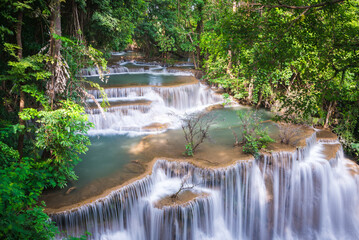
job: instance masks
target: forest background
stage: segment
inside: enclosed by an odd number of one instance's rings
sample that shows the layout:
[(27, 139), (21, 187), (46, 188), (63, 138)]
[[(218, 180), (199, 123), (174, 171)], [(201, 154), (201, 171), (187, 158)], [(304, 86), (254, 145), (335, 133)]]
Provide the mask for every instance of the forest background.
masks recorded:
[(66, 186), (67, 181), (77, 179), (73, 169), (80, 160), (79, 154), (85, 153), (90, 142), (85, 134), (92, 126), (84, 112), (85, 99), (91, 97), (86, 91), (86, 83), (101, 89), (98, 85), (86, 82), (80, 75), (80, 69), (92, 66), (106, 72), (106, 60), (112, 51), (122, 51), (130, 44), (134, 45), (150, 59), (160, 58), (170, 65), (173, 58), (190, 58), (196, 67), (204, 72), (204, 78), (208, 83), (224, 88), (226, 98), (230, 95), (242, 103), (271, 109), (277, 113), (280, 120), (323, 127), (332, 129), (338, 136), (348, 154), (355, 158), (359, 152), (359, 2), (355, 0), (262, 0), (255, 1), (200, 0), (0, 0), (0, 166), (0, 239), (51, 239), (58, 231), (44, 212), (44, 203), (39, 203), (38, 199), (44, 189)]

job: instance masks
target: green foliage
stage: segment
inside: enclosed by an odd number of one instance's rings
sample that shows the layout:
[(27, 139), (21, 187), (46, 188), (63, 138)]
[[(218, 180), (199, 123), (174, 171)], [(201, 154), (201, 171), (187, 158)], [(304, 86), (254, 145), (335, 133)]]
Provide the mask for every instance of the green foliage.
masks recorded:
[(359, 108), (358, 104), (347, 104), (349, 105), (337, 106), (341, 108), (341, 113), (340, 122), (335, 126), (334, 130), (339, 136), (345, 150), (349, 152), (353, 156), (359, 157), (359, 148), (358, 144), (359, 138)]
[(0, 133), (0, 179), (0, 239), (53, 239), (56, 229), (53, 223), (49, 221), (49, 217), (43, 212), (43, 203), (38, 204), (38, 199), (41, 194), (43, 189), (49, 184), (47, 165), (38, 162), (31, 158), (25, 158), (19, 159), (19, 153), (10, 145), (5, 143), (7, 139), (12, 137), (17, 131), (18, 126), (0, 124), (1, 128)]
[(190, 157), (194, 156), (193, 147), (193, 143), (187, 143), (185, 146), (186, 149), (184, 153), (183, 154), (187, 156), (192, 156)]
[(50, 61), (50, 59), (47, 55), (37, 54), (32, 56), (21, 59), (17, 59), (17, 61), (9, 61), (8, 63), (9, 69), (6, 75), (1, 76), (0, 80), (11, 80), (17, 83), (27, 83), (46, 79), (50, 77), (50, 73), (45, 70), (45, 62)]
[(43, 212), (43, 205), (37, 205), (37, 201), (47, 181), (46, 176), (43, 172), (47, 170), (39, 168), (39, 166), (31, 159), (23, 159), (21, 163), (14, 162), (0, 169), (0, 176), (2, 180), (0, 184), (0, 237), (3, 239), (53, 239), (56, 229), (53, 223), (49, 221), (49, 217)]
[(143, 14), (147, 3), (143, 0), (127, 1), (123, 0), (117, 1), (99, 1), (94, 0), (85, 2), (91, 17), (87, 26), (85, 26), (84, 33), (88, 41), (93, 42), (95, 47), (110, 50), (118, 51), (124, 49), (128, 44), (132, 42), (132, 36), (134, 33), (135, 28), (138, 23), (142, 21)]
[(107, 61), (103, 57), (103, 53), (90, 45), (86, 45), (83, 41), (75, 39), (71, 39), (66, 37), (60, 36), (54, 36), (58, 39), (62, 41), (62, 49), (61, 51), (65, 62), (68, 67), (69, 79), (67, 79), (67, 87), (66, 96), (62, 96), (62, 98), (71, 100), (77, 102), (83, 102), (83, 97), (87, 98), (89, 96), (84, 96), (84, 88), (89, 85), (93, 88), (95, 88), (99, 90), (103, 99), (100, 105), (104, 108), (108, 106), (107, 96), (105, 93), (103, 88), (97, 83), (89, 81), (82, 77), (80, 71), (84, 68), (89, 67), (96, 67), (99, 73), (99, 77), (102, 82), (106, 82), (107, 78), (105, 74), (107, 70)]
[[(38, 204), (38, 199), (44, 188), (53, 187), (57, 186), (61, 187), (65, 186), (68, 179), (77, 179), (74, 171), (74, 167), (80, 160), (78, 155), (87, 151), (86, 145), (90, 144), (88, 137), (82, 135), (93, 125), (89, 123), (82, 107), (69, 101), (64, 101), (60, 109), (54, 110), (40, 110), (29, 108), (20, 114), (23, 119), (29, 121), (37, 121), (34, 126), (31, 125), (26, 129), (35, 135), (34, 147), (38, 152), (34, 157), (24, 157), (20, 160), (18, 151), (11, 146), (14, 142), (6, 141), (17, 134), (20, 129), (19, 125), (15, 125), (1, 124), (0, 133), (0, 176), (1, 180), (0, 185), (0, 238), (13, 239), (52, 239), (57, 231), (54, 225), (43, 211), (44, 203)], [(38, 154), (43, 153), (41, 158)]]
[(173, 37), (169, 37), (165, 35), (159, 34), (157, 36), (157, 40), (159, 44), (160, 52), (168, 52), (175, 51), (177, 50), (175, 46), (175, 39)]
[[(64, 187), (68, 179), (77, 179), (73, 168), (80, 160), (79, 155), (87, 151), (86, 145), (90, 144), (89, 139), (84, 135), (91, 126), (83, 108), (73, 102), (82, 102), (85, 91), (85, 79), (77, 79), (81, 68), (95, 65), (101, 70), (106, 71), (106, 63), (101, 52), (95, 49), (84, 41), (71, 39), (63, 36), (53, 36), (62, 43), (61, 55), (56, 59), (49, 56), (46, 52), (48, 48), (47, 44), (50, 37), (47, 33), (51, 14), (53, 10), (49, 4), (43, 1), (31, 1), (1, 1), (0, 6), (0, 86), (0, 192), (0, 239), (53, 239), (57, 232), (56, 228), (44, 211), (44, 203), (39, 203), (39, 198), (45, 188)], [(52, 76), (49, 70), (55, 61), (59, 61), (65, 77), (65, 91), (57, 95), (53, 105), (49, 105), (49, 98), (46, 94), (47, 83)], [(20, 46), (14, 45), (18, 23), (22, 25), (21, 37), (22, 41), (22, 57), (19, 57)], [(25, 103), (26, 110), (19, 114), (26, 121), (26, 125), (20, 125), (18, 115), (19, 111), (19, 100)], [(70, 1), (85, 9), (86, 3), (91, 4), (97, 1)], [(126, 42), (131, 34), (126, 32)], [(67, 32), (68, 28), (64, 26), (63, 33)], [(62, 1), (62, 8), (68, 4)], [(67, 22), (66, 18), (62, 17), (63, 23)], [(20, 138), (25, 143), (20, 145)], [(21, 12), (21, 23), (18, 20)], [(92, 25), (84, 23), (87, 27)], [(81, 17), (86, 22), (86, 17)], [(21, 155), (17, 149), (21, 149)], [(91, 9), (89, 16), (93, 13)]]
[(19, 155), (18, 151), (13, 148), (10, 144), (17, 138), (14, 137), (19, 130), (20, 132), (20, 127), (17, 123), (17, 125), (9, 125), (5, 122), (0, 121), (0, 126), (0, 159), (1, 163), (6, 164), (17, 161), (19, 159)]
[(36, 119), (36, 122), (41, 125), (35, 131), (36, 139), (35, 146), (44, 152), (49, 152), (50, 156), (46, 161), (47, 164), (53, 166), (48, 169), (53, 173), (51, 184), (54, 188), (56, 186), (65, 187), (68, 179), (78, 179), (74, 172), (74, 166), (80, 161), (79, 154), (84, 153), (89, 149), (85, 146), (90, 144), (89, 138), (84, 135), (93, 125), (92, 123), (88, 122), (88, 116), (84, 112), (84, 108), (70, 101), (62, 101), (62, 108), (51, 111), (40, 111), (30, 108), (25, 109), (20, 115), (21, 118), (28, 121), (32, 119)]
[(103, 57), (103, 53), (100, 51), (94, 48), (90, 45), (86, 45), (83, 41), (77, 39), (73, 39), (61, 36), (54, 36), (58, 39), (62, 41), (62, 54), (67, 63), (69, 67), (70, 77), (74, 80), (80, 73), (81, 69), (90, 66), (95, 66), (102, 71), (106, 72), (107, 64), (106, 60)]
[(269, 143), (274, 141), (268, 134), (268, 130), (265, 128), (263, 128), (260, 122), (260, 119), (257, 112), (248, 112), (238, 111), (237, 114), (239, 118), (239, 124), (241, 128), (241, 133), (240, 135), (242, 139), (243, 148), (243, 152), (251, 154), (257, 158), (261, 149), (265, 149)]
[(199, 0), (186, 0), (182, 1), (164, 0), (154, 0), (148, 2), (146, 14), (144, 16), (144, 20), (139, 24), (135, 30), (135, 41), (145, 52), (149, 57), (161, 53), (165, 56), (169, 53), (185, 56), (190, 52), (193, 57), (196, 61), (196, 55), (200, 54), (199, 49), (199, 44), (202, 31), (203, 16), (202, 11), (205, 1)]
[[(72, 37), (54, 36), (62, 42), (61, 60), (69, 74), (65, 91), (56, 96), (54, 107), (49, 105), (46, 93), (46, 83), (52, 77), (46, 67), (55, 60), (46, 55), (44, 48), (50, 37), (47, 33), (52, 9), (46, 1), (0, 1), (0, 117), (0, 238), (17, 239), (51, 239), (55, 231), (41, 205), (36, 204), (44, 187), (65, 186), (67, 179), (76, 179), (73, 168), (80, 160), (78, 155), (86, 151), (89, 140), (83, 134), (91, 127), (81, 107), (72, 102), (83, 102), (86, 84), (100, 89), (105, 97), (104, 91), (95, 83), (89, 83), (79, 77), (81, 68), (95, 66), (100, 70), (106, 71), (106, 63), (101, 52), (96, 50), (92, 46), (108, 51), (121, 50), (134, 40), (149, 56), (161, 53), (166, 57), (168, 53), (192, 57), (197, 67), (202, 65), (206, 73), (206, 79), (226, 90), (225, 100), (231, 95), (246, 103), (262, 105), (283, 110), (285, 118), (297, 122), (306, 122), (318, 125), (331, 125), (339, 136), (345, 149), (354, 155), (359, 156), (359, 54), (359, 3), (355, 0), (349, 0), (334, 4), (327, 4), (321, 7), (297, 8), (270, 7), (279, 3), (275, 0), (259, 0), (253, 5), (230, 1), (184, 0), (121, 1), (108, 0), (104, 1), (90, 0), (61, 1), (63, 34)], [(257, 157), (260, 150), (272, 141), (256, 116), (239, 116), (243, 129), (243, 150)], [(195, 119), (189, 125), (199, 125), (200, 135), (195, 131), (187, 131), (185, 155), (192, 156), (198, 146), (207, 136), (209, 125)], [(23, 58), (17, 57), (20, 46), (14, 45), (19, 12), (23, 12), (22, 28)], [(28, 121), (26, 128), (18, 124), (19, 92), (25, 93), (27, 109), (19, 115)], [(311, 6), (319, 2), (315, 0), (295, 0), (284, 3), (296, 6)], [(26, 133), (23, 159), (16, 149), (20, 133)]]
[[(200, 46), (204, 57), (205, 78), (215, 85), (221, 86), (229, 93), (243, 102), (271, 107), (282, 112), (287, 120), (318, 125), (332, 126), (340, 136), (347, 150), (351, 149), (352, 143), (358, 142), (358, 126), (355, 120), (359, 118), (359, 113), (355, 111), (359, 97), (358, 86), (359, 72), (358, 37), (359, 31), (358, 2), (353, 0), (332, 4), (324, 2), (322, 7), (311, 7), (319, 2), (311, 0), (283, 3), (295, 8), (271, 7), (279, 4), (273, 0), (259, 0), (253, 5), (239, 4), (229, 1), (212, 1), (205, 4), (204, 32), (201, 37)], [(298, 8), (294, 6), (308, 6), (308, 8)], [(351, 127), (345, 127), (348, 122)]]
[(351, 147), (353, 150), (354, 153), (358, 158), (359, 154), (359, 143), (353, 143), (352, 142)]
[(224, 100), (223, 105), (224, 106), (230, 103), (231, 101), (230, 97), (228, 93), (224, 93), (222, 96)]
[[(13, 109), (13, 111), (3, 111), (1, 113), (5, 119), (17, 119), (17, 111), (19, 107), (17, 99), (21, 91), (30, 97), (26, 99), (27, 104), (41, 104), (45, 109), (47, 106), (48, 99), (43, 90), (39, 90), (45, 88), (45, 84), (51, 74), (45, 70), (45, 63), (50, 60), (46, 55), (36, 54), (37, 55), (30, 56), (14, 61), (9, 61), (7, 71), (0, 75), (0, 81), (5, 90), (9, 87), (8, 91), (0, 92), (2, 99), (1, 105), (7, 109)], [(7, 112), (9, 115), (3, 115)]]

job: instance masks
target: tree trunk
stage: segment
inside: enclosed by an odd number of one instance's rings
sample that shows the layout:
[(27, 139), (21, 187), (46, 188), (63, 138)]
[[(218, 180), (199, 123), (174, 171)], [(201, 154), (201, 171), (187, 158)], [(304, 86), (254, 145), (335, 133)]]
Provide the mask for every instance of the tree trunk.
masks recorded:
[[(19, 47), (17, 54), (19, 60), (22, 59), (23, 55), (22, 42), (22, 31), (23, 15), (23, 11), (19, 10), (17, 19), (16, 30), (16, 38), (17, 44)], [(21, 161), (23, 154), (24, 134), (22, 133), (19, 135), (18, 142), (19, 161)], [(22, 84), (20, 84), (20, 97), (19, 112), (22, 112), (25, 106), (25, 95), (23, 91), (22, 90)], [(19, 119), (19, 123), (21, 126), (25, 126), (25, 121), (20, 118)]]
[(232, 73), (232, 52), (230, 48), (228, 51), (228, 63), (227, 67), (226, 72), (230, 77), (230, 79), (234, 79), (234, 77)]
[(251, 77), (250, 82), (248, 88), (248, 93), (247, 102), (250, 103), (252, 102), (253, 96), (253, 81)]
[(324, 126), (324, 128), (328, 128), (329, 126), (329, 121), (335, 109), (336, 103), (336, 101), (331, 101), (329, 105), (327, 114)]
[(195, 54), (196, 53), (192, 52), (192, 56), (193, 62), (195, 69), (198, 69), (197, 60), (196, 62)]
[(77, 39), (81, 41), (83, 40), (82, 31), (83, 33), (81, 26), (79, 18), (78, 9), (77, 5), (75, 1), (76, 0), (72, 0), (72, 18), (73, 26), (72, 24), (73, 30), (71, 31), (73, 36)]
[(60, 0), (53, 0), (50, 4), (50, 9), (52, 9), (51, 17), (50, 22), (50, 40), (49, 55), (53, 58), (53, 62), (50, 66), (50, 68), (51, 76), (50, 81), (47, 86), (48, 95), (50, 96), (51, 102), (51, 107), (53, 110), (53, 104), (56, 92), (55, 87), (57, 79), (57, 70), (60, 58), (61, 42), (61, 40), (55, 38), (55, 35), (61, 36), (62, 32), (61, 31), (61, 4)]
[(50, 41), (50, 55), (53, 57), (57, 57), (60, 55), (61, 45), (61, 41), (57, 39), (54, 38), (54, 34), (60, 36), (61, 36), (62, 32), (61, 31), (61, 7), (60, 0), (56, 0), (52, 1), (52, 6), (53, 10), (51, 14), (50, 27), (50, 34), (51, 32)]
[(262, 91), (260, 89), (258, 101), (256, 107), (257, 110), (260, 106), (263, 98), (263, 96)]
[[(202, 19), (203, 11), (203, 6), (199, 6), (198, 9), (200, 17), (200, 19), (197, 23), (196, 31), (198, 43), (199, 43), (201, 38), (201, 35), (203, 31), (203, 17)], [(197, 44), (196, 47), (197, 62), (197, 66), (199, 69), (202, 65), (203, 57), (201, 53), (201, 49), (199, 45), (200, 44)]]
[(16, 30), (16, 38), (17, 44), (19, 47), (17, 54), (20, 59), (22, 59), (23, 55), (22, 46), (22, 41), (21, 37), (22, 33), (23, 13), (21, 10), (19, 10), (17, 19)]

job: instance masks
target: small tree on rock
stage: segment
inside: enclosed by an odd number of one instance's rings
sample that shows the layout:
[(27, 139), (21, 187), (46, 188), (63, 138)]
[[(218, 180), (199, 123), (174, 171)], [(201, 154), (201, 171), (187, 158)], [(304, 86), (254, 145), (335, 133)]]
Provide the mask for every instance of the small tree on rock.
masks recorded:
[(199, 185), (200, 184), (189, 184), (188, 182), (191, 176), (189, 173), (188, 175), (184, 176), (181, 182), (181, 184), (179, 190), (175, 193), (170, 196), (170, 197), (172, 200), (173, 201), (177, 199), (178, 199), (180, 193), (184, 191), (190, 190)]
[(214, 116), (209, 114), (210, 113), (200, 113), (202, 114), (188, 116), (184, 121), (182, 125), (182, 128), (184, 135), (186, 143), (186, 151), (183, 153), (188, 156), (193, 156), (196, 150), (201, 143), (203, 143), (206, 138), (209, 138), (209, 129), (211, 124), (215, 122), (215, 118)]
[(280, 142), (283, 144), (296, 146), (300, 140), (300, 138), (298, 138), (298, 136), (302, 131), (300, 128), (300, 126), (294, 126), (293, 124), (285, 123), (278, 123), (279, 130), (279, 134)]
[(257, 111), (253, 112), (242, 112), (238, 111), (237, 114), (239, 118), (240, 122), (239, 124), (241, 128), (241, 132), (239, 135), (243, 142), (239, 142), (237, 134), (232, 130), (236, 140), (235, 146), (243, 146), (243, 152), (251, 154), (257, 158), (259, 155), (259, 151), (267, 147), (267, 144), (274, 141), (268, 134), (267, 129), (262, 127), (260, 119)]

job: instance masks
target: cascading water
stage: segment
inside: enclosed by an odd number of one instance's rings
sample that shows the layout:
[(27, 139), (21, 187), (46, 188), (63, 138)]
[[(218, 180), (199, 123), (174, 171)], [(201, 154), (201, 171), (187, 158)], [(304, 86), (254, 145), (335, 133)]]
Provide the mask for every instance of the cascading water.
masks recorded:
[[(252, 239), (359, 239), (359, 171), (352, 171), (353, 163), (344, 158), (343, 150), (338, 142), (333, 140), (317, 140), (315, 132), (306, 142), (306, 147), (300, 148), (293, 152), (279, 152), (264, 155), (254, 160), (239, 160), (229, 167), (214, 169), (203, 169), (185, 162), (162, 159), (155, 162), (151, 174), (113, 192), (106, 197), (72, 210), (51, 215), (62, 233), (57, 237), (78, 236), (90, 232), (93, 239), (154, 240)], [(148, 131), (147, 126), (159, 123), (171, 128), (179, 127), (181, 118), (187, 113), (195, 112), (208, 106), (222, 101), (221, 97), (215, 95), (197, 81), (186, 79), (177, 80), (184, 74), (175, 69), (170, 73), (156, 64), (133, 63), (121, 62), (120, 67), (109, 68), (109, 84), (104, 90), (111, 105), (104, 118), (96, 108), (87, 109), (91, 121), (96, 124), (92, 134), (123, 133), (134, 133), (139, 134)], [(185, 180), (189, 188), (183, 194), (190, 193), (190, 198), (182, 202), (166, 203), (181, 187)], [(324, 153), (327, 147), (339, 146), (337, 152), (329, 158)], [(83, 75), (94, 76), (98, 75), (97, 69), (84, 69)], [(101, 93), (97, 90), (87, 91), (101, 102)]]
[[(307, 146), (292, 152), (282, 152), (261, 156), (258, 160), (240, 161), (229, 167), (218, 169), (206, 169), (198, 168), (188, 163), (159, 160), (154, 165), (152, 174), (125, 187), (94, 203), (86, 205), (74, 210), (57, 214), (51, 217), (63, 232), (78, 237), (86, 231), (91, 232), (94, 239), (128, 239), (132, 240), (157, 239), (311, 239), (357, 239), (359, 235), (359, 176), (349, 172), (347, 166), (348, 160), (344, 159), (341, 147), (335, 159), (336, 164), (330, 164), (323, 154), (324, 143), (316, 140), (316, 132), (307, 141)], [(174, 193), (179, 189), (184, 178), (189, 185), (194, 184), (192, 191), (196, 193), (206, 193), (182, 205), (156, 207), (156, 201)]]
[[(166, 126), (166, 128), (179, 128), (181, 123), (181, 118), (190, 113), (201, 110), (210, 105), (223, 102), (222, 97), (214, 94), (206, 87), (200, 83), (187, 73), (179, 72), (170, 74), (165, 72), (159, 73), (151, 73), (148, 75), (136, 75), (148, 79), (134, 87), (130, 85), (134, 84), (131, 78), (138, 73), (129, 73), (127, 67), (119, 67), (127, 69), (121, 76), (111, 82), (104, 90), (110, 103), (116, 103), (115, 107), (110, 106), (104, 117), (98, 109), (90, 109), (86, 111), (91, 114), (89, 120), (95, 124), (95, 128), (89, 132), (89, 134), (130, 133), (133, 135), (145, 133), (149, 131), (146, 127), (151, 126), (151, 124), (161, 124)], [(100, 101), (102, 97), (100, 90), (89, 90), (87, 91)], [(138, 101), (146, 101), (145, 105)], [(164, 82), (168, 84), (163, 86)], [(136, 70), (142, 71), (140, 68)]]
[[(168, 72), (167, 68), (163, 67), (157, 63), (144, 63), (134, 61), (130, 62), (120, 62), (120, 66), (116, 66), (108, 67), (106, 71), (102, 73), (107, 75), (111, 75), (131, 73), (149, 73), (168, 74), (189, 75), (191, 74), (180, 70), (178, 70), (170, 69)], [(99, 76), (99, 72), (98, 68), (85, 68), (81, 70), (81, 75), (84, 77)], [(193, 64), (179, 64), (174, 66), (182, 68), (189, 67), (187, 68), (193, 67)]]

